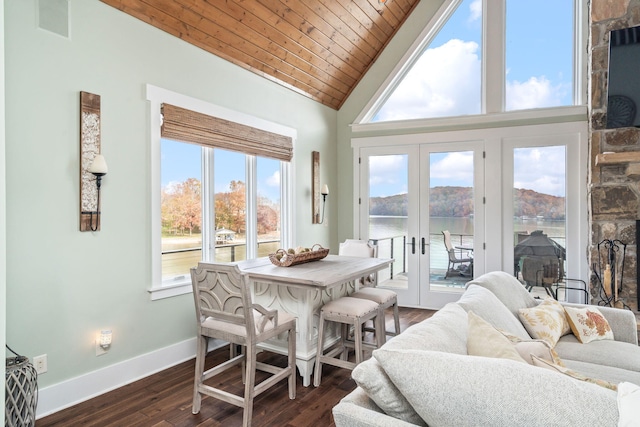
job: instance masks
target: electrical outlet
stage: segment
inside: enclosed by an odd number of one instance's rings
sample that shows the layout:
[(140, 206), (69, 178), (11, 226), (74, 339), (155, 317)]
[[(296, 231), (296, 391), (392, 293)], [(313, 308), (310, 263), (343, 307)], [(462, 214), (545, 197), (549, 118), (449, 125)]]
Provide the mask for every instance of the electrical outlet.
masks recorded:
[(46, 373), (48, 369), (47, 356), (45, 353), (44, 355), (36, 356), (33, 359), (33, 364), (36, 370), (37, 374), (41, 374)]

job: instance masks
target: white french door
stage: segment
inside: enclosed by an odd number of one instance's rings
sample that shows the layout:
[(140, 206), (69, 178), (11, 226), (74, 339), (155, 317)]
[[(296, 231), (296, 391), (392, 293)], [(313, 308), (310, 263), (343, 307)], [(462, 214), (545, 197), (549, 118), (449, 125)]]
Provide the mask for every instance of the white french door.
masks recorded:
[[(464, 289), (464, 284), (475, 275), (481, 274), (484, 267), (484, 243), (483, 168), (482, 141), (431, 143), (400, 146), (366, 147), (360, 148), (359, 193), (359, 230), (360, 238), (373, 240), (378, 246), (378, 256), (394, 258), (395, 262), (378, 276), (378, 286), (395, 290), (401, 305), (437, 309), (449, 302), (457, 300)], [(455, 257), (468, 261), (451, 264), (444, 244), (443, 233), (446, 229), (451, 234)]]

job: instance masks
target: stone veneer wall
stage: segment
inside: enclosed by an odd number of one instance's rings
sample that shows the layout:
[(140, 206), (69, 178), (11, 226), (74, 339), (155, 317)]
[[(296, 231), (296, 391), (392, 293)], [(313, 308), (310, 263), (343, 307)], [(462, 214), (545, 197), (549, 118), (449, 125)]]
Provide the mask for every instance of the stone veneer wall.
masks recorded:
[[(591, 230), (589, 257), (590, 266), (598, 261), (597, 244), (604, 239), (618, 239), (627, 244), (624, 277), (620, 294), (621, 301), (638, 314), (637, 293), (635, 220), (640, 218), (640, 163), (622, 163), (607, 165), (596, 165), (596, 155), (605, 152), (629, 152), (640, 151), (640, 129), (634, 128), (605, 129), (606, 122), (609, 31), (640, 25), (640, 0), (592, 0), (590, 13), (589, 74), (590, 165), (589, 172), (589, 192), (590, 196), (589, 219)], [(592, 303), (597, 304), (599, 291), (596, 286), (597, 282), (592, 274), (591, 287)]]

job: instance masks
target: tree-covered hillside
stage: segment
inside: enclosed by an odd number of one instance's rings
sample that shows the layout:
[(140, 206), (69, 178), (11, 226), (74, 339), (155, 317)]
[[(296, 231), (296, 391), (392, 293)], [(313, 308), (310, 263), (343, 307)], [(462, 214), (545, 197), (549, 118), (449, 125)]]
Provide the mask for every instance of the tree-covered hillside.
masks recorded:
[[(435, 187), (430, 190), (430, 217), (466, 217), (473, 213), (474, 209), (472, 195), (472, 188), (468, 187)], [(520, 216), (535, 217), (541, 215), (546, 219), (562, 220), (565, 216), (565, 198), (539, 193), (532, 190), (522, 189), (516, 189), (514, 196), (514, 216)], [(385, 197), (375, 197), (370, 199), (370, 214), (386, 216), (407, 216), (407, 193)]]

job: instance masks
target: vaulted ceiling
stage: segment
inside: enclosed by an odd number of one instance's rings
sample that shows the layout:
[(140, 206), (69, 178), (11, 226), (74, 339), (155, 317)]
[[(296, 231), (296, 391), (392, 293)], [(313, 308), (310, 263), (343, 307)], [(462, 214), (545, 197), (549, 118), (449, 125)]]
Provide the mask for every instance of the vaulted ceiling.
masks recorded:
[(339, 108), (420, 0), (100, 0), (105, 3), (198, 47), (335, 109)]

